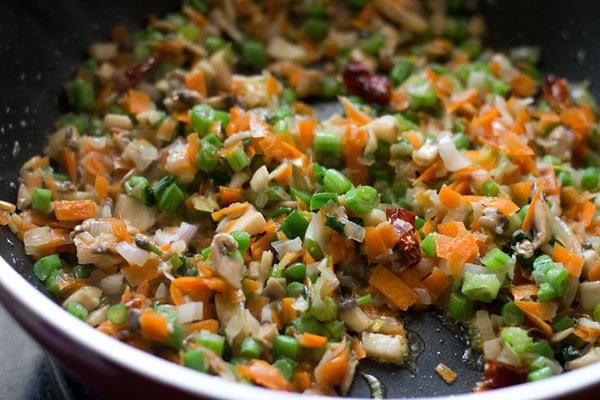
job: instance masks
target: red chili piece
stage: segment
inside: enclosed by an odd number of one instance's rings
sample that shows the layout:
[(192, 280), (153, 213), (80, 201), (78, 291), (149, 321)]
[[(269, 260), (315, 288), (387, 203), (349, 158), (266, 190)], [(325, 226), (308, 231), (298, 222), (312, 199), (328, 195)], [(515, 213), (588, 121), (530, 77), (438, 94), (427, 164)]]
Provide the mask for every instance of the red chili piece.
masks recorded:
[(115, 88), (119, 93), (123, 93), (129, 89), (135, 87), (143, 78), (147, 74), (155, 67), (160, 60), (160, 55), (156, 53), (150, 56), (141, 62), (129, 68), (123, 72), (123, 74), (117, 76), (114, 81)]
[(344, 84), (351, 94), (358, 96), (367, 102), (376, 103), (380, 105), (385, 106), (389, 104), (391, 99), (391, 85), (387, 76), (375, 73), (359, 63), (353, 62), (347, 64), (342, 76)]
[(482, 380), (482, 385), (477, 388), (478, 391), (483, 391), (498, 388), (510, 386), (526, 382), (528, 376), (527, 371), (525, 368), (491, 360), (487, 360)]
[(421, 253), (418, 242), (414, 225), (416, 215), (411, 211), (401, 208), (394, 209), (386, 208), (386, 217), (392, 226), (394, 230), (400, 237), (397, 248), (406, 264), (412, 267), (416, 266), (419, 262), (421, 258)]
[(554, 75), (549, 75), (544, 79), (542, 92), (544, 99), (549, 103), (557, 110), (561, 110), (572, 105), (571, 97), (568, 88), (568, 84), (566, 79), (558, 77)]

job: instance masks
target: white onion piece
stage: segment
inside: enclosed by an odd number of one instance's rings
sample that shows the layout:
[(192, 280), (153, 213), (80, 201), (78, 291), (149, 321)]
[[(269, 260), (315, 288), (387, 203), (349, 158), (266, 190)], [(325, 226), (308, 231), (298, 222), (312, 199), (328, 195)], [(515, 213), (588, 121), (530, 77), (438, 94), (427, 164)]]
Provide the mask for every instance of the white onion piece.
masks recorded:
[(162, 230), (157, 230), (155, 233), (153, 240), (159, 246), (174, 242), (174, 241), (178, 240), (177, 233), (166, 232)]
[(27, 255), (40, 256), (42, 255), (38, 250), (39, 247), (43, 247), (49, 243), (51, 243), (54, 237), (52, 229), (46, 226), (44, 227), (34, 228), (25, 232), (23, 240), (24, 241), (25, 251)]
[(165, 299), (167, 294), (167, 287), (162, 281), (157, 288), (154, 297), (157, 299)]
[(588, 281), (580, 283), (579, 287), (580, 303), (583, 308), (587, 310), (593, 309), (596, 304), (600, 303), (600, 281)]
[(102, 289), (92, 286), (83, 286), (70, 295), (67, 299), (64, 300), (63, 305), (66, 308), (70, 302), (76, 302), (82, 305), (86, 309), (90, 311), (96, 308), (100, 303), (100, 298), (102, 295)]
[(269, 183), (269, 173), (267, 167), (264, 165), (259, 168), (255, 172), (250, 181), (250, 187), (252, 191), (257, 193), (264, 192), (267, 190)]
[(176, 307), (176, 319), (179, 324), (184, 324), (204, 319), (203, 318), (203, 302), (189, 302), (180, 305)]
[(362, 332), (368, 329), (372, 322), (365, 312), (357, 306), (338, 312), (338, 317), (346, 324), (347, 328), (355, 332)]
[(479, 330), (481, 343), (485, 343), (488, 340), (490, 340), (496, 337), (489, 315), (488, 311), (484, 310), (478, 310), (475, 315), (474, 326)]
[(283, 257), (286, 253), (297, 253), (302, 251), (302, 240), (298, 237), (290, 240), (285, 240), (275, 241), (271, 243), (272, 246), (278, 254), (279, 258)]
[(503, 343), (502, 339), (498, 338), (494, 338), (486, 341), (483, 344), (483, 353), (486, 359), (492, 360), (496, 360), (500, 353), (502, 349)]
[(85, 230), (89, 232), (92, 236), (96, 237), (103, 233), (108, 234), (113, 234), (112, 223), (104, 220), (94, 219), (88, 219), (81, 224), (81, 227)]
[(583, 252), (580, 242), (572, 231), (563, 220), (556, 216), (552, 219), (554, 219), (553, 229), (553, 233), (558, 241), (564, 245), (566, 249), (576, 254), (581, 256)]
[(411, 289), (417, 294), (417, 295), (419, 299), (419, 303), (426, 305), (430, 305), (432, 302), (432, 300), (428, 290), (424, 288), (420, 288), (416, 287)]
[(123, 281), (123, 275), (119, 273), (113, 274), (103, 278), (100, 282), (100, 287), (105, 294), (110, 295), (117, 294), (121, 292)]
[(347, 237), (360, 243), (362, 243), (364, 239), (366, 231), (364, 227), (354, 222), (344, 218), (339, 218), (344, 224), (344, 232)]
[(189, 243), (196, 234), (198, 230), (198, 225), (194, 225), (186, 223), (187, 222), (182, 222), (176, 234), (177, 239), (183, 240), (186, 244), (190, 244)]
[(138, 248), (128, 243), (123, 241), (116, 244), (115, 247), (116, 251), (130, 264), (139, 266), (143, 266), (148, 260), (150, 256), (149, 252)]
[(305, 238), (313, 240), (317, 243), (323, 252), (327, 247), (328, 239), (327, 231), (325, 228), (325, 221), (323, 215), (318, 212), (312, 214), (312, 217), (306, 231)]
[(452, 140), (449, 136), (445, 136), (440, 139), (438, 146), (438, 150), (440, 157), (441, 157), (445, 167), (449, 171), (457, 171), (463, 169), (472, 165), (471, 161), (463, 155), (463, 153), (458, 150)]

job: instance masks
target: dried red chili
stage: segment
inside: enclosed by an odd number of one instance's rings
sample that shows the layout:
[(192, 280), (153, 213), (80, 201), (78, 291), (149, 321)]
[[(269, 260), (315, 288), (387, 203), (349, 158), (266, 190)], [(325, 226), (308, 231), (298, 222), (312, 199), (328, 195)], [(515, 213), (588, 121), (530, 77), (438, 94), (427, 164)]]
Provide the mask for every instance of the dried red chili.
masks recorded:
[(123, 93), (129, 89), (135, 87), (157, 64), (161, 58), (159, 54), (155, 53), (150, 56), (141, 62), (129, 68), (115, 78), (114, 82), (115, 88), (119, 93)]
[(398, 244), (396, 246), (405, 263), (410, 266), (416, 266), (419, 262), (421, 258), (421, 254), (414, 224), (416, 215), (412, 212), (402, 208), (391, 209), (387, 207), (386, 212), (386, 218), (400, 238)]
[(376, 103), (383, 106), (388, 105), (391, 99), (391, 85), (387, 76), (373, 72), (360, 63), (352, 62), (347, 64), (342, 76), (344, 84), (350, 93), (360, 97), (367, 102)]
[(477, 391), (483, 391), (498, 388), (510, 386), (526, 382), (528, 374), (525, 368), (491, 360), (487, 360), (481, 384), (477, 387)]
[(559, 111), (564, 108), (569, 107), (572, 103), (571, 97), (568, 88), (567, 80), (551, 74), (544, 79), (542, 92), (545, 100), (552, 105), (552, 107)]

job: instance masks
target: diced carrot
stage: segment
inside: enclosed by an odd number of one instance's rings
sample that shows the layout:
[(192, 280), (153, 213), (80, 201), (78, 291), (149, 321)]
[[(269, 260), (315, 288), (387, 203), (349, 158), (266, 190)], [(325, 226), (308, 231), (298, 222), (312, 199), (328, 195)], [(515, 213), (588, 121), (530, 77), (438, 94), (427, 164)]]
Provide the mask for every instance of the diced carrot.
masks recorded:
[(369, 279), (369, 284), (385, 296), (389, 301), (402, 310), (405, 311), (411, 306), (417, 302), (418, 298), (417, 294), (398, 277), (391, 271), (384, 266), (378, 265), (373, 271)]
[(265, 157), (268, 160), (274, 159), (280, 161), (289, 160), (293, 160), (306, 157), (297, 147), (283, 139), (281, 135), (275, 135), (266, 131), (264, 136), (251, 138), (256, 147)]
[(443, 185), (439, 193), (439, 199), (442, 204), (446, 207), (452, 209), (458, 208), (461, 204), (461, 195), (446, 185)]
[(109, 183), (107, 179), (103, 176), (96, 176), (95, 185), (95, 191), (98, 198), (100, 202), (104, 201), (105, 198), (108, 197), (108, 193)]
[(186, 326), (185, 327), (186, 332), (191, 332), (189, 333), (195, 332), (208, 331), (212, 333), (218, 333), (219, 325), (219, 321), (215, 319), (207, 319), (191, 323)]
[(318, 348), (323, 346), (327, 344), (328, 340), (327, 336), (323, 336), (307, 332), (306, 332), (299, 335), (298, 338), (300, 346), (307, 348)]
[(107, 320), (98, 325), (96, 329), (101, 332), (107, 335), (112, 336), (116, 335), (119, 331), (119, 327), (114, 325), (108, 320)]
[(393, 248), (398, 242), (400, 238), (396, 232), (391, 224), (387, 221), (383, 221), (376, 226), (376, 229), (380, 236), (380, 237), (388, 248)]
[(527, 97), (534, 96), (537, 89), (536, 83), (529, 75), (522, 72), (519, 72), (510, 82), (512, 93), (520, 97)]
[(502, 214), (506, 216), (510, 216), (520, 210), (519, 206), (509, 199), (500, 197), (488, 197), (467, 195), (462, 197), (462, 199), (468, 202), (477, 202), (481, 201), (486, 207), (491, 207), (495, 208)]
[(514, 197), (521, 199), (526, 200), (531, 196), (531, 189), (534, 182), (532, 181), (525, 181), (516, 183), (508, 185), (510, 189)]
[(291, 297), (284, 297), (282, 300), (282, 305), (279, 317), (283, 325), (287, 325), (290, 322), (295, 318), (296, 318), (297, 312), (293, 307), (294, 301), (295, 303), (295, 298)]
[(266, 93), (270, 96), (278, 96), (281, 91), (281, 85), (277, 79), (270, 74), (268, 74), (265, 79), (265, 89)]
[(589, 227), (592, 223), (597, 208), (595, 204), (589, 201), (583, 201), (578, 204), (572, 209), (573, 211), (571, 217), (576, 220), (582, 222), (584, 227)]
[(598, 263), (595, 265), (589, 270), (587, 278), (590, 281), (596, 281), (600, 280), (600, 263)]
[(357, 338), (353, 338), (352, 341), (352, 349), (356, 358), (359, 360), (366, 358), (366, 352), (363, 346), (361, 341)]
[(285, 379), (279, 370), (264, 360), (255, 359), (245, 364), (237, 364), (236, 369), (243, 375), (255, 383), (262, 386), (272, 389), (290, 391), (292, 387), (291, 383)]
[(206, 97), (207, 93), (205, 77), (204, 71), (199, 69), (189, 73), (185, 76), (185, 80), (186, 88), (198, 92), (202, 97)]
[(314, 139), (314, 135), (316, 123), (315, 123), (314, 119), (304, 119), (298, 123), (299, 139), (302, 146), (306, 148), (311, 147)]
[(293, 380), (295, 384), (296, 389), (301, 393), (307, 390), (311, 387), (311, 378), (310, 374), (306, 371), (298, 371), (294, 373), (294, 375)]
[[(150, 258), (142, 267), (135, 265), (125, 267), (121, 267), (121, 272), (129, 284), (135, 287), (140, 285), (144, 282), (150, 281), (162, 275), (158, 268), (159, 264), (158, 258)], [(138, 286), (137, 292), (140, 293), (140, 289)]]
[(196, 166), (198, 154), (200, 150), (199, 134), (195, 132), (187, 135), (187, 143), (186, 154), (189, 161), (191, 165)]
[(350, 101), (344, 96), (340, 96), (339, 100), (348, 118), (353, 122), (359, 126), (365, 125), (373, 119), (359, 109)]
[[(166, 117), (162, 122), (157, 131), (156, 136), (157, 139), (163, 141), (167, 141), (171, 139), (177, 127), (177, 120), (170, 117)], [(189, 114), (188, 117), (189, 119)]]
[(448, 275), (441, 269), (437, 268), (432, 271), (427, 277), (422, 280), (422, 284), (429, 292), (431, 296), (436, 298), (450, 287), (452, 282)]
[(255, 280), (246, 278), (242, 280), (242, 289), (245, 295), (247, 296), (250, 294), (257, 292), (262, 288), (262, 284)]
[(437, 226), (439, 234), (455, 237), (459, 235), (459, 233), (467, 233), (466, 228), (462, 222), (454, 221), (443, 223)]
[(422, 143), (422, 136), (420, 132), (414, 130), (410, 130), (403, 133), (404, 138), (408, 140), (414, 149), (418, 149), (421, 147)]
[(169, 338), (170, 334), (169, 323), (167, 317), (157, 312), (150, 308), (146, 308), (141, 313), (139, 317), (139, 321), (142, 334), (143, 337), (149, 340), (163, 342)]
[(424, 224), (422, 228), (421, 227), (421, 232), (425, 235), (426, 235), (435, 231), (437, 227), (436, 223), (433, 220), (427, 219)]
[(131, 113), (136, 115), (140, 113), (149, 109), (151, 105), (151, 100), (148, 94), (144, 92), (134, 89), (130, 89), (127, 93), (125, 104), (128, 109)]
[(349, 368), (350, 354), (349, 348), (346, 344), (346, 339), (344, 338), (337, 346), (332, 349), (327, 350), (316, 367), (314, 373), (317, 384), (323, 387), (331, 387), (339, 385), (344, 378)]
[(78, 179), (77, 164), (77, 160), (76, 155), (74, 151), (68, 147), (63, 147), (61, 150), (61, 155), (63, 163), (65, 166), (68, 175), (71, 182), (76, 183)]
[(367, 143), (367, 135), (364, 129), (360, 129), (351, 124), (346, 127), (343, 136), (343, 149), (342, 149), (348, 172), (348, 176), (355, 185), (365, 184), (368, 176), (368, 167), (359, 161), (363, 158), (364, 149)]
[(545, 321), (550, 321), (555, 317), (558, 306), (553, 302), (548, 302), (518, 301), (514, 301), (518, 308), (522, 310), (530, 321), (535, 324), (546, 337), (550, 337), (553, 333), (552, 327)]
[(96, 217), (96, 205), (94, 201), (90, 200), (62, 200), (53, 202), (56, 219), (62, 221), (77, 221)]
[(580, 277), (583, 267), (584, 263), (584, 259), (579, 255), (568, 250), (564, 247), (557, 243), (555, 243), (553, 250), (552, 259), (553, 257), (554, 261), (562, 263), (564, 267), (568, 270), (570, 275), (576, 277)]
[(437, 160), (420, 174), (418, 178), (417, 177), (413, 183), (413, 186), (416, 186), (418, 183), (433, 180), (436, 176), (443, 166), (443, 162), (441, 160)]
[(509, 290), (510, 290), (513, 297), (515, 301), (526, 300), (530, 300), (536, 295), (539, 288), (536, 284), (532, 283), (530, 284), (512, 285)]
[(220, 204), (225, 205), (229, 205), (233, 203), (239, 202), (241, 199), (241, 195), (242, 193), (241, 188), (237, 187), (238, 188), (233, 188), (225, 186), (220, 186), (219, 188), (220, 200)]
[(389, 250), (381, 236), (378, 230), (374, 227), (366, 227), (365, 232), (365, 236), (363, 244), (366, 246), (367, 256), (370, 261), (376, 261), (380, 257), (389, 253)]
[[(439, 225), (437, 230), (447, 234), (439, 234), (434, 236), (437, 256), (447, 260), (450, 271), (454, 277), (458, 277), (464, 264), (473, 258), (480, 251), (476, 240), (472, 235), (467, 232), (462, 223), (457, 224), (453, 226), (448, 223)], [(455, 233), (455, 236), (448, 235), (448, 233)]]
[(591, 343), (595, 343), (597, 338), (600, 336), (600, 330), (595, 329), (591, 327), (586, 327), (579, 325), (573, 329), (572, 333), (581, 339), (587, 342)]
[(507, 130), (500, 135), (499, 138), (500, 149), (504, 154), (512, 156), (530, 156), (534, 155), (534, 151), (529, 147), (526, 141), (522, 140), (520, 136), (513, 132)]
[(292, 176), (292, 167), (291, 163), (283, 163), (273, 170), (270, 175), (273, 181), (281, 185), (288, 185)]
[(242, 109), (237, 107), (235, 107), (230, 110), (230, 122), (227, 126), (226, 131), (227, 136), (231, 136), (232, 134), (240, 131), (249, 130), (250, 126), (250, 115)]
[(541, 201), (541, 195), (542, 189), (537, 189), (530, 203), (529, 207), (525, 216), (523, 220), (522, 227), (523, 231), (527, 232), (531, 230), (534, 225), (534, 217), (536, 205), (537, 202)]
[(583, 134), (587, 133), (591, 128), (591, 123), (593, 122), (588, 119), (588, 115), (586, 113), (582, 108), (572, 107), (568, 107), (561, 110), (560, 117), (564, 124), (575, 131), (576, 133)]
[(268, 250), (270, 246), (271, 241), (274, 235), (277, 230), (278, 226), (273, 220), (269, 220), (260, 233), (258, 233), (263, 235), (255, 240), (250, 246), (250, 251), (252, 255), (255, 260), (259, 260), (262, 255), (262, 252)]
[(474, 103), (478, 98), (478, 93), (476, 89), (471, 88), (456, 95), (454, 95), (450, 98), (450, 102), (446, 106), (446, 113), (450, 114), (455, 112), (465, 105)]
[(216, 211), (211, 214), (213, 221), (218, 222), (223, 218), (230, 215), (242, 215), (246, 211), (249, 206), (249, 202), (244, 202), (242, 203), (234, 203), (223, 209)]

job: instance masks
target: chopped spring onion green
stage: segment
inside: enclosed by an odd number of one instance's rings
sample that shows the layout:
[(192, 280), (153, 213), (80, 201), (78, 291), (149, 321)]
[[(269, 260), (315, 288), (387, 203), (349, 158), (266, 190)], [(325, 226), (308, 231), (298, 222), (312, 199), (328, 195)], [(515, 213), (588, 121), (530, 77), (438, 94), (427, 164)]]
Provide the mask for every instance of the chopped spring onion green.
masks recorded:
[(511, 257), (498, 248), (494, 248), (484, 255), (481, 259), (482, 264), (489, 268), (493, 270), (498, 270), (505, 266), (505, 265), (511, 261)]
[(52, 208), (52, 204), (51, 200), (52, 196), (52, 191), (48, 189), (39, 188), (35, 188), (32, 192), (31, 197), (31, 207), (36, 210), (46, 213), (50, 212)]
[(325, 174), (323, 181), (324, 186), (327, 191), (339, 194), (345, 193), (352, 188), (352, 182), (343, 174), (339, 171), (335, 169), (328, 169)]
[(420, 246), (423, 252), (429, 257), (435, 257), (436, 255), (435, 240), (435, 235), (434, 233), (430, 233), (422, 240)]
[(273, 350), (275, 357), (287, 357), (293, 360), (296, 360), (300, 347), (298, 340), (292, 336), (282, 335), (278, 335), (273, 342)]
[(77, 318), (83, 320), (84, 322), (87, 318), (89, 313), (87, 309), (80, 303), (75, 301), (71, 301), (67, 304), (66, 308), (68, 312)]
[(220, 357), (222, 357), (225, 346), (225, 337), (217, 334), (212, 333), (208, 331), (201, 331), (196, 337), (195, 342), (200, 345), (212, 351)]
[(107, 311), (107, 318), (112, 324), (116, 326), (120, 326), (126, 323), (129, 317), (129, 310), (127, 306), (123, 304), (118, 303), (111, 306)]
[(285, 234), (288, 239), (293, 239), (297, 237), (303, 237), (308, 227), (309, 223), (298, 211), (294, 211), (288, 215), (288, 217), (281, 223), (280, 230)]
[(345, 195), (346, 207), (357, 214), (364, 214), (370, 212), (379, 205), (379, 196), (377, 191), (372, 186), (364, 185), (349, 190)]
[(263, 348), (262, 344), (254, 338), (250, 337), (245, 337), (240, 346), (240, 356), (250, 359), (255, 359), (260, 358)]
[(40, 281), (44, 281), (50, 277), (55, 270), (62, 268), (62, 263), (58, 255), (52, 254), (41, 258), (34, 263), (33, 271), (36, 276)]
[(167, 187), (160, 196), (158, 203), (158, 207), (166, 211), (170, 214), (174, 214), (184, 202), (185, 196), (183, 192), (176, 183), (173, 183)]
[(477, 274), (467, 271), (465, 274), (461, 289), (462, 293), (470, 299), (475, 301), (479, 301), (489, 303), (497, 297), (501, 284), (496, 275), (490, 274)]

